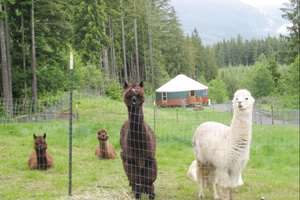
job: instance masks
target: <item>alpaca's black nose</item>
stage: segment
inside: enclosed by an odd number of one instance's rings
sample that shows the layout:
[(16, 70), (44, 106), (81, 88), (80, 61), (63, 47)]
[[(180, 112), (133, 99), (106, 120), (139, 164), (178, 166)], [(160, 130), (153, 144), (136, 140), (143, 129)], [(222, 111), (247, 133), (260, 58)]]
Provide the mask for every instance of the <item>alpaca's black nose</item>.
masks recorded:
[(238, 107), (240, 108), (244, 107), (243, 106), (241, 101), (238, 101)]
[(135, 103), (136, 101), (136, 96), (133, 96), (132, 98), (132, 102)]

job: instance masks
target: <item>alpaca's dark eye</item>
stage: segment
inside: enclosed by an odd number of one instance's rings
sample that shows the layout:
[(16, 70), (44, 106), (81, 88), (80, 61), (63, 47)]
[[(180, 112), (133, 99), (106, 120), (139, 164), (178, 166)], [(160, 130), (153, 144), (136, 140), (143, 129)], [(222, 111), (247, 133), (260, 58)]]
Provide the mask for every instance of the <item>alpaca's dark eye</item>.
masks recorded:
[(248, 98), (245, 99), (248, 100)]
[(238, 100), (238, 98), (235, 99)]
[(139, 94), (138, 93), (137, 98), (140, 98), (142, 96)]

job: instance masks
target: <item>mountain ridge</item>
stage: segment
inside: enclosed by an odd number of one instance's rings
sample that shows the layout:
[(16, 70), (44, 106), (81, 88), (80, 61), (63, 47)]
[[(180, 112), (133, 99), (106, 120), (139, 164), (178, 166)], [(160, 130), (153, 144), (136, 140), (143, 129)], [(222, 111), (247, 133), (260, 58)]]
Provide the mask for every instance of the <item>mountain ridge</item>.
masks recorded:
[[(224, 1), (220, 0), (200, 0), (196, 1), (190, 0), (185, 1), (185, 5), (179, 0), (172, 0), (171, 3), (175, 9), (179, 20), (185, 33), (190, 34), (196, 28), (204, 45), (210, 45), (224, 39), (236, 38), (240, 34), (245, 39), (250, 39), (255, 38), (259, 39), (270, 36), (279, 36), (278, 29), (286, 22), (281, 17), (281, 12), (278, 7), (270, 7), (265, 13), (260, 11), (259, 9), (244, 3), (239, 0), (228, 0)], [(194, 3), (194, 5), (190, 4)]]

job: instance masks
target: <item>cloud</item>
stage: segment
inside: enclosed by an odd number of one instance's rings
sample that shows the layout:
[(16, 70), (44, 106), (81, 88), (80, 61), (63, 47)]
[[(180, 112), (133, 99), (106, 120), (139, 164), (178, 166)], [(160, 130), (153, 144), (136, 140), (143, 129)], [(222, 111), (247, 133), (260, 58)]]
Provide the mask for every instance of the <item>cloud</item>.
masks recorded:
[(285, 24), (283, 25), (279, 28), (277, 29), (277, 33), (285, 35), (288, 34), (287, 28), (288, 26), (292, 26), (292, 24)]
[(269, 6), (282, 6), (283, 3), (287, 3), (290, 1), (288, 0), (241, 0), (242, 2), (252, 6), (256, 8), (257, 8), (262, 11), (265, 8)]

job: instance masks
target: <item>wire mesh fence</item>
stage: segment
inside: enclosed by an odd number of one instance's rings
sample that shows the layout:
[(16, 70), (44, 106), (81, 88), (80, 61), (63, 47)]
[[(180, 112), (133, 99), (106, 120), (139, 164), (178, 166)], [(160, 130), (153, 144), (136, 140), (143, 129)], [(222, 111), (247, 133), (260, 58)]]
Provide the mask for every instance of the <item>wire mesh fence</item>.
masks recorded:
[[(0, 132), (0, 199), (69, 199), (68, 192), (69, 148), (69, 94), (65, 93), (52, 97), (40, 97), (37, 101), (37, 111), (32, 108), (33, 101), (21, 99), (14, 100), (14, 116), (1, 115)], [(123, 166), (121, 157), (120, 134), (121, 127), (128, 118), (128, 110), (124, 102), (114, 101), (104, 96), (100, 96), (98, 91), (77, 90), (73, 94), (73, 111), (72, 188), (72, 199), (135, 199)], [(230, 126), (232, 118), (231, 106), (225, 105), (225, 110), (219, 109), (217, 105), (206, 107), (202, 110), (190, 108), (161, 108), (153, 105), (153, 99), (149, 98), (144, 104), (143, 111), (144, 120), (151, 128), (156, 136), (156, 157), (158, 167), (157, 178), (154, 183), (156, 199), (197, 199), (199, 193), (198, 184), (190, 180), (186, 175), (191, 163), (195, 160), (195, 156), (192, 145), (192, 139), (196, 129), (201, 124), (208, 121), (215, 121)], [(263, 196), (267, 199), (299, 199), (299, 125), (288, 125), (287, 114), (285, 114), (286, 124), (275, 125), (260, 123), (258, 105), (256, 109), (253, 113), (252, 139), (250, 151), (250, 159), (246, 167), (242, 172), (244, 185), (238, 188), (237, 199), (259, 199)], [(47, 150), (52, 154), (56, 167), (45, 170), (30, 170), (28, 163), (29, 156), (34, 150), (34, 141), (33, 134), (41, 136), (47, 132), (46, 140), (48, 145)], [(95, 156), (96, 148), (101, 144), (97, 134), (98, 129), (106, 129), (109, 137), (107, 141), (114, 147), (119, 156), (114, 159), (100, 159)], [(213, 199), (207, 188), (205, 192), (207, 199)], [(263, 113), (268, 111), (261, 111), (261, 117), (268, 115)], [(142, 198), (147, 199), (143, 194)]]

